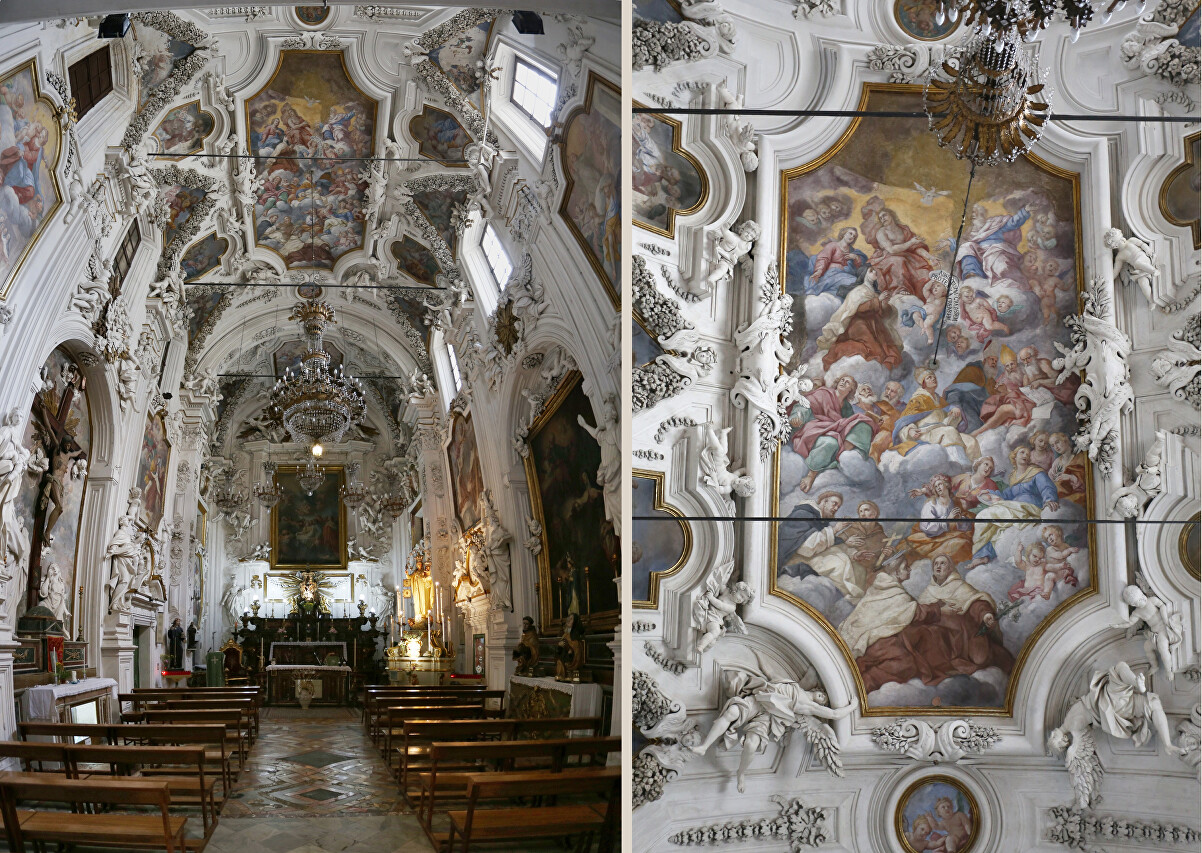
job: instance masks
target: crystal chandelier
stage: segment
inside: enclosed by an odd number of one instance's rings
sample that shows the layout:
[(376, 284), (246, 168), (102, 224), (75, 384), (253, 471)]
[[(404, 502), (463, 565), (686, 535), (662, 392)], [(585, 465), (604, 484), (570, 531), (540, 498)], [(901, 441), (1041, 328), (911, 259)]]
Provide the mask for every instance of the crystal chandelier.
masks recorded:
[(316, 465), (315, 456), (310, 456), (307, 461), (305, 467), (298, 472), (296, 480), (309, 497), (323, 484), (325, 477), (325, 468)]
[(353, 511), (363, 504), (367, 496), (366, 486), (358, 480), (358, 473), (361, 463), (353, 462), (346, 465), (347, 483), (340, 487), (340, 495), (344, 504), (349, 510)]
[(946, 61), (931, 71), (924, 90), (924, 108), (940, 145), (952, 151), (957, 158), (967, 159), (978, 165), (1011, 162), (1030, 149), (1041, 136), (1049, 116), (1050, 106), (1037, 65), (1011, 34), (997, 40), (978, 32), (967, 41), (957, 66)]
[(338, 442), (349, 428), (361, 422), (366, 412), (365, 394), (358, 379), (344, 376), (340, 368), (330, 371), (330, 357), (323, 347), (324, 327), (335, 322), (333, 307), (320, 299), (296, 303), (289, 319), (299, 321), (303, 330), (306, 347), (300, 367), (289, 371), (276, 383), (271, 392), (269, 406), (277, 413), (293, 441), (319, 445), (322, 439)]
[(228, 516), (242, 509), (246, 502), (246, 494), (236, 486), (233, 471), (227, 468), (223, 472), (218, 481), (213, 487), (213, 501), (221, 514)]
[[(941, 26), (947, 18), (956, 21), (961, 17), (983, 35), (1014, 36), (1030, 42), (1060, 14), (1073, 28), (1072, 41), (1076, 41), (1080, 32), (1095, 16), (1094, 0), (939, 0), (936, 10), (936, 20)], [(1106, 19), (1126, 5), (1127, 0), (1109, 0), (1104, 13)]]
[(274, 507), (282, 497), (282, 490), (275, 476), (277, 469), (276, 463), (269, 461), (264, 461), (263, 466), (265, 482), (256, 483), (253, 488), (255, 498), (263, 505), (268, 508)]
[(383, 499), (382, 504), (384, 508), (395, 520), (405, 513), (410, 503), (406, 495), (397, 491), (390, 491)]

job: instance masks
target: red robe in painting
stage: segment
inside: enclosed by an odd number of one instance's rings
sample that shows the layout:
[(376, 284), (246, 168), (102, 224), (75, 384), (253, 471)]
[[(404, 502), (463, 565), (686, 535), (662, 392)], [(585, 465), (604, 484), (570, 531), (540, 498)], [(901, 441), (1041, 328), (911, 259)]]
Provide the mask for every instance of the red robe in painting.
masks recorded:
[(890, 370), (902, 363), (902, 343), (896, 331), (898, 318), (896, 310), (876, 297), (861, 303), (852, 317), (848, 319), (845, 331), (837, 337), (835, 342), (822, 358), (823, 369), (828, 370), (841, 358), (860, 355), (867, 361), (877, 361)]
[(866, 414), (857, 413), (844, 416), (843, 405), (832, 388), (821, 387), (805, 395), (810, 407), (813, 417), (794, 432), (792, 439), (793, 449), (804, 458), (808, 457), (816, 441), (823, 436), (829, 435), (839, 439), (841, 451), (847, 448), (843, 445), (850, 430), (859, 423), (866, 423), (875, 430), (873, 419)]
[[(918, 252), (928, 250), (926, 244), (921, 242), (901, 252), (891, 253), (879, 248), (869, 259), (870, 265), (877, 270), (882, 289), (905, 290), (923, 302), (923, 288), (928, 279), (931, 268), (930, 263)], [(915, 237), (914, 232), (907, 226), (897, 222), (896, 227), (902, 231), (904, 236), (900, 243), (907, 242)]]

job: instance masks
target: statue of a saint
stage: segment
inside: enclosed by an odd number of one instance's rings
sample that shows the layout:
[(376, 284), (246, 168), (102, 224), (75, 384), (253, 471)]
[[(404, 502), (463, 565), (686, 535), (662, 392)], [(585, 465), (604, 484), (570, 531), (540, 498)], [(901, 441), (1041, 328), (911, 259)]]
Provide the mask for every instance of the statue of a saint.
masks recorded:
[(169, 669), (176, 671), (183, 670), (184, 643), (185, 633), (180, 620), (177, 616), (167, 634), (167, 644), (169, 655)]
[(522, 619), (522, 634), (518, 646), (513, 650), (512, 658), (519, 663), (515, 671), (515, 675), (524, 676), (533, 676), (540, 656), (539, 639), (536, 627), (533, 619), (528, 616)]

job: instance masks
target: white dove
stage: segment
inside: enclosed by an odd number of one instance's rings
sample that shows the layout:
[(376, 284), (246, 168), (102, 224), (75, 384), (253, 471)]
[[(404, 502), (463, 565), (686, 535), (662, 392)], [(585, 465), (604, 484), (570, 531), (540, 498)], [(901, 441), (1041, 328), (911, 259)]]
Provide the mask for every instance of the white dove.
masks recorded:
[(922, 195), (921, 202), (928, 206), (932, 205), (936, 198), (950, 195), (950, 191), (931, 189), (926, 188), (916, 182), (915, 181), (914, 186), (916, 191)]

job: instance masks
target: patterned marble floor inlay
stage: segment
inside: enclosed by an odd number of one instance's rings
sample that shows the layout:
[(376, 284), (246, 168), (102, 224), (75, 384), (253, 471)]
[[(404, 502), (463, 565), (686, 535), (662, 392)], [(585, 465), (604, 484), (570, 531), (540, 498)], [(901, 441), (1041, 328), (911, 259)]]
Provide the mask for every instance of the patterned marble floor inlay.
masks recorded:
[(316, 768), (320, 768), (332, 764), (350, 760), (351, 756), (318, 750), (298, 755), (287, 756), (284, 760), (307, 765)]

